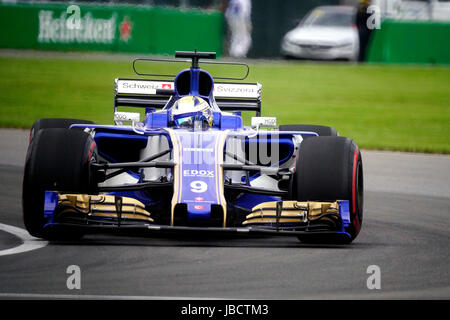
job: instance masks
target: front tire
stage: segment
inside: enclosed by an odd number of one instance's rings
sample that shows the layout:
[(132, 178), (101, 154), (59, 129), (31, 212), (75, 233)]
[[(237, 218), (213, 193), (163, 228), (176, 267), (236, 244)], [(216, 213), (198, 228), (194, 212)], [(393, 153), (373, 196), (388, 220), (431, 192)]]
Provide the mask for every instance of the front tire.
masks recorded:
[(354, 141), (348, 138), (328, 136), (330, 137), (313, 137), (302, 141), (297, 159), (296, 168), (293, 185), (296, 200), (301, 201), (326, 201), (349, 200), (349, 207), (351, 223), (344, 231), (351, 236), (347, 238), (335, 237), (332, 236), (327, 238), (311, 235), (300, 236), (299, 239), (303, 242), (313, 243), (320, 242), (343, 243), (349, 243), (353, 241), (359, 233), (361, 228), (363, 217), (363, 198), (364, 194), (363, 183), (363, 171), (362, 160), (360, 151)]
[(69, 129), (71, 125), (76, 124), (95, 124), (95, 122), (88, 120), (75, 119), (67, 118), (43, 118), (35, 121), (33, 125), (30, 130), (30, 143), (39, 130), (53, 128), (62, 128)]
[(82, 193), (95, 193), (96, 183), (89, 164), (97, 160), (97, 149), (93, 138), (88, 134), (82, 131), (59, 128), (38, 130), (28, 148), (24, 172), (22, 197), (23, 219), (26, 228), (30, 234), (36, 237), (51, 239), (61, 239), (79, 237), (78, 233), (67, 232), (63, 234), (54, 232), (50, 233), (43, 229), (47, 222), (44, 218), (44, 195), (46, 190), (55, 190), (63, 192)]

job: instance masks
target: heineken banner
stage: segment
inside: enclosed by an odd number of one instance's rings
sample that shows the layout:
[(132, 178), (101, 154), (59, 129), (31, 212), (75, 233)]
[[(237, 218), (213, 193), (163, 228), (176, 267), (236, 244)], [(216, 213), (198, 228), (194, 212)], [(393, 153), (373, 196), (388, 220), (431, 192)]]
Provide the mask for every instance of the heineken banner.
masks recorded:
[(187, 50), (216, 51), (219, 57), (223, 52), (224, 23), (223, 15), (217, 11), (187, 10), (153, 7), (83, 5), (56, 4), (0, 4), (0, 48), (19, 48), (57, 50), (89, 50), (173, 55), (176, 50)]

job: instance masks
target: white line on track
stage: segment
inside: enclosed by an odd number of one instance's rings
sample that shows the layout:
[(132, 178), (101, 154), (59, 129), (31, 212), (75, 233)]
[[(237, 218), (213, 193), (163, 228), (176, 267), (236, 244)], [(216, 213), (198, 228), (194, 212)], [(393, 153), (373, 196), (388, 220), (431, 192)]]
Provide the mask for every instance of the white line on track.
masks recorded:
[(144, 296), (122, 295), (87, 295), (79, 294), (81, 295), (69, 294), (47, 294), (25, 293), (0, 293), (0, 299), (30, 299), (45, 300), (49, 299), (51, 300), (60, 299), (64, 300), (68, 299), (73, 300), (220, 300), (223, 298), (188, 297), (156, 296)]
[[(377, 292), (358, 293), (354, 294), (350, 293), (342, 293), (319, 295), (311, 296), (309, 295), (294, 297), (289, 300), (353, 300), (357, 299), (362, 300), (374, 300), (378, 299), (385, 300), (393, 300), (416, 299), (434, 300), (443, 298), (448, 300), (450, 296), (450, 287), (439, 287), (437, 288), (414, 289), (401, 291), (390, 291), (376, 290)], [(230, 298), (205, 297), (175, 296), (157, 296), (135, 295), (106, 295), (84, 294), (57, 294), (29, 293), (0, 293), (0, 300), (10, 299), (17, 300), (23, 299), (28, 300), (229, 300)], [(252, 300), (255, 298), (239, 298), (233, 297), (232, 300)]]
[(48, 244), (48, 241), (43, 240), (33, 237), (25, 230), (21, 228), (16, 227), (0, 223), (0, 230), (10, 233), (21, 239), (24, 242), (20, 245), (9, 249), (0, 250), (0, 256), (10, 255), (35, 250), (44, 247)]

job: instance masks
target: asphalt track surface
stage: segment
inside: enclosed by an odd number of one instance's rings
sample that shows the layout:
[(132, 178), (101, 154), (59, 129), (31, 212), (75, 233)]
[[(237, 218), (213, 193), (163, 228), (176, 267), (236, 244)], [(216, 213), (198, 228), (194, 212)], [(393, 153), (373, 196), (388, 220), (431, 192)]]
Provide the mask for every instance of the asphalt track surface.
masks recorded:
[[(309, 245), (301, 244), (296, 238), (272, 237), (267, 238), (157, 237), (152, 238), (99, 235), (90, 235), (77, 242), (46, 242), (21, 235), (10, 230), (14, 227), (24, 229), (21, 216), (21, 188), (23, 167), (27, 145), (27, 131), (0, 128), (0, 299), (63, 299), (67, 298), (102, 299), (289, 299), (450, 299), (450, 293), (450, 218), (450, 156), (371, 151), (363, 151), (365, 187), (365, 207), (363, 229), (353, 244), (342, 246)], [(81, 289), (68, 290), (66, 269), (71, 265), (78, 265), (81, 271)], [(366, 282), (371, 275), (367, 270), (372, 265), (379, 266), (381, 289), (369, 289)]]

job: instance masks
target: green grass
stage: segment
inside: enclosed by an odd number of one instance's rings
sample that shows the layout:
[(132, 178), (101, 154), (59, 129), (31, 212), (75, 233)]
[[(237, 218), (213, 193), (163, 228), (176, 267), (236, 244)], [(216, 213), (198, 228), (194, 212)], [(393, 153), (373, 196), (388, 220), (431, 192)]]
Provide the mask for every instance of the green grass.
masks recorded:
[[(263, 85), (263, 116), (277, 116), (278, 124), (321, 124), (335, 127), (341, 135), (351, 137), (361, 148), (440, 153), (450, 153), (450, 68), (426, 66), (403, 66), (281, 62), (252, 62), (248, 82), (258, 81)], [(89, 119), (102, 123), (112, 123), (114, 77), (135, 77), (130, 62), (123, 61), (55, 58), (0, 57), (0, 127), (12, 127), (29, 128), (36, 119), (47, 117), (68, 117)], [(176, 66), (154, 65), (154, 72), (176, 72)]]

